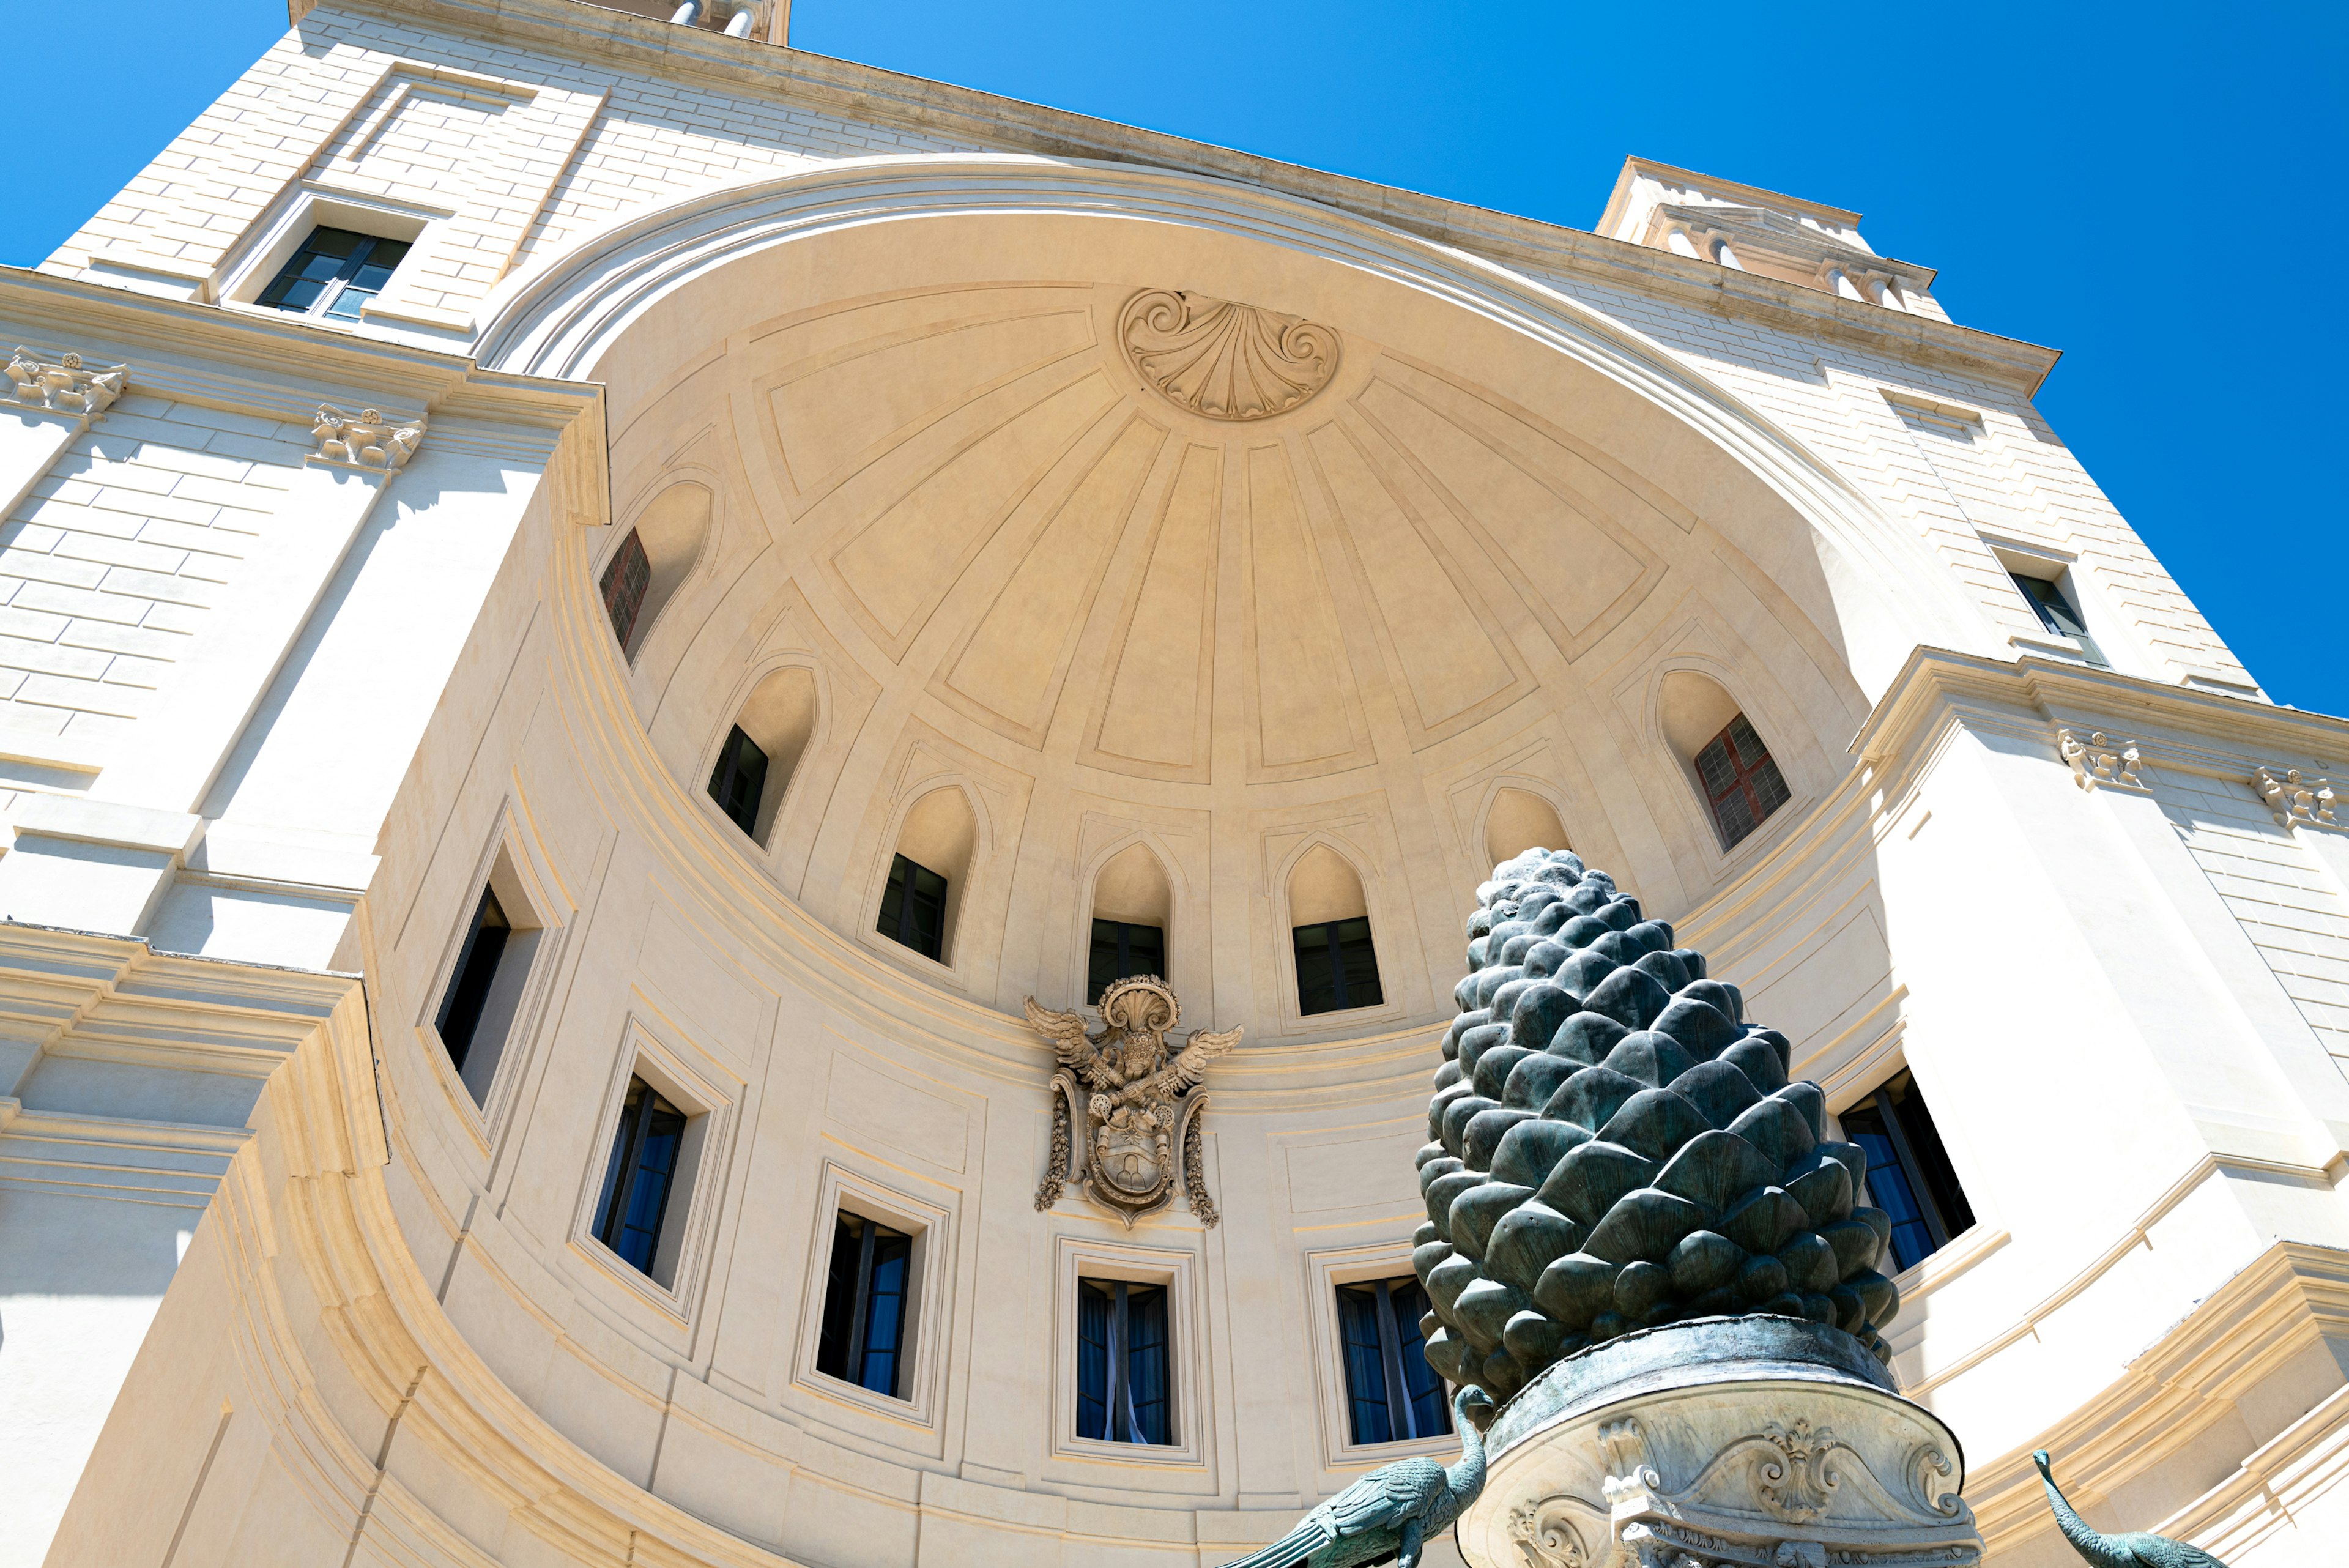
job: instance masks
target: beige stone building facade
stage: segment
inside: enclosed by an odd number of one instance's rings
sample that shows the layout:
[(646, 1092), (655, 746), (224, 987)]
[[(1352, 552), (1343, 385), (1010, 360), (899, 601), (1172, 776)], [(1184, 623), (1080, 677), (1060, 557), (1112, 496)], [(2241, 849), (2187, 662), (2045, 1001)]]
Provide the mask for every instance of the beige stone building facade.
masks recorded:
[[(1875, 1199), (1908, 1220), (1893, 1369), (1964, 1442), (1965, 1487), (1997, 1568), (2065, 1563), (2027, 1456), (2048, 1447), (2092, 1522), (2189, 1537), (2242, 1568), (2333, 1563), (2349, 1518), (2349, 723), (2272, 705), (2032, 405), (2054, 353), (1948, 318), (1928, 266), (1876, 254), (1856, 213), (1633, 159), (1591, 232), (1558, 228), (790, 50), (778, 0), (594, 5), (569, 0), (298, 0), (285, 38), (42, 266), (0, 274), (0, 1561), (12, 1564), (1217, 1565), (1377, 1463), (1454, 1440), (1408, 1419), (1415, 1152), (1475, 889), (1499, 857), (1569, 846), (1712, 959), (1881, 1166)], [(1200, 1189), (1131, 1222), (1075, 1186), (1037, 1207), (1054, 1146), (1053, 1054), (1022, 1005), (1088, 1012), (1106, 973), (1167, 979), (1190, 1029), (1243, 1033), (1198, 1087)]]

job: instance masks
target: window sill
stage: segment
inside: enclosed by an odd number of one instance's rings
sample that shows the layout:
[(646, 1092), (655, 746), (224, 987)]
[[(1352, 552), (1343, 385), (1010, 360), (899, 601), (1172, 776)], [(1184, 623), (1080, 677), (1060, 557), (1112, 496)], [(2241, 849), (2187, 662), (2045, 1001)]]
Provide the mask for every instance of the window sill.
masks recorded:
[(1923, 1299), (1987, 1258), (2011, 1241), (2011, 1233), (1979, 1221), (1936, 1251), (1892, 1278), (1903, 1305)]
[(2008, 639), (2012, 646), (2027, 655), (2047, 655), (2095, 669), (2110, 669), (2111, 665), (2090, 659), (2078, 644), (2067, 639), (2013, 633)]

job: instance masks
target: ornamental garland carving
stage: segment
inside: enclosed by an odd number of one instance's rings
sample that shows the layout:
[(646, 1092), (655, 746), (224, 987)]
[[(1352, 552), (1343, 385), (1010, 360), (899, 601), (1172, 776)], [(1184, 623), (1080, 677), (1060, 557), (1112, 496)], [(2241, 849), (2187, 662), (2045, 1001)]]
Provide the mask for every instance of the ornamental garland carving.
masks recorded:
[(1054, 1117), (1050, 1164), (1034, 1202), (1040, 1211), (1050, 1209), (1072, 1182), (1127, 1225), (1170, 1204), (1179, 1180), (1193, 1214), (1210, 1228), (1220, 1220), (1204, 1175), (1202, 1132), (1206, 1096), (1195, 1091), (1208, 1064), (1237, 1044), (1243, 1031), (1195, 1032), (1178, 1053), (1168, 1045), (1165, 1035), (1179, 1020), (1179, 1002), (1170, 985), (1153, 975), (1113, 981), (1101, 997), (1103, 1032), (1092, 1035), (1080, 1013), (1042, 1009), (1030, 996), (1024, 1004), (1030, 1025), (1053, 1044), (1060, 1067), (1052, 1078)]
[(2305, 825), (2349, 827), (2349, 808), (2344, 808), (2338, 788), (2327, 778), (2307, 776), (2296, 768), (2273, 769), (2263, 766), (2256, 768), (2252, 785), (2270, 807), (2278, 825), (2286, 827)]
[(1143, 290), (1129, 298), (1120, 315), (1117, 335), (1129, 361), (1144, 381), (1167, 400), (1189, 411), (1219, 421), (1252, 422), (1301, 407), (1330, 381), (1340, 362), (1340, 337), (1332, 328), (1246, 304), (1170, 290)]
[(42, 351), (18, 346), (5, 368), (16, 403), (93, 418), (111, 405), (125, 389), (128, 367), (123, 365), (88, 366), (78, 353), (66, 352), (48, 358)]
[(2083, 739), (2079, 732), (2066, 727), (2058, 732), (2058, 752), (2070, 766), (2081, 789), (2092, 792), (2101, 786), (2144, 791), (2149, 788), (2140, 772), (2143, 759), (2135, 742), (2112, 739), (2101, 732), (2090, 732)]
[(355, 417), (329, 404), (320, 404), (312, 433), (319, 444), (318, 456), (328, 462), (387, 472), (397, 472), (409, 460), (424, 438), (424, 418), (395, 421), (376, 409), (364, 409)]

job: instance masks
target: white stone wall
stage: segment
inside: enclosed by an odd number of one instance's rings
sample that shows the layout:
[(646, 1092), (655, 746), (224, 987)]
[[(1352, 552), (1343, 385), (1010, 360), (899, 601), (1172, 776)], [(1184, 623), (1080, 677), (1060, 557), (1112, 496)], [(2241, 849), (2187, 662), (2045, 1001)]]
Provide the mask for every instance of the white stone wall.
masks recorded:
[(135, 393), (123, 397), (70, 445), (10, 516), (0, 552), (0, 729), (103, 741), (138, 716), (164, 671), (181, 655), (235, 568), (265, 530), (312, 441), (307, 427)]

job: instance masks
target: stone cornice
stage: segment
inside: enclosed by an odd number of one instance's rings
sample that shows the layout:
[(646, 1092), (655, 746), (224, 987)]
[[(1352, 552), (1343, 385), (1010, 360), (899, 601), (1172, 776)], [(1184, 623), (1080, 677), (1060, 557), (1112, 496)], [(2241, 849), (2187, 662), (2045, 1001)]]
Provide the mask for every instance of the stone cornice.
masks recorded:
[[(1922, 646), (1913, 653), (1852, 742), (1850, 751), (1880, 771), (1913, 752), (1924, 729), (1951, 707), (1974, 710), (1987, 719), (2002, 712), (2054, 742), (2061, 729), (2074, 729), (2084, 742), (2094, 732), (2111, 737), (2108, 752), (2134, 742), (2144, 749), (2141, 760), (2209, 771), (2233, 758), (2251, 755), (2262, 765), (2339, 771), (2349, 755), (2349, 720), (2063, 661), (2033, 658), (2007, 661)], [(2147, 731), (2159, 731), (2164, 741), (2147, 742)]]
[(286, 317), (170, 299), (21, 268), (0, 265), (0, 337), (29, 342), (67, 339), (83, 351), (132, 363), (138, 392), (243, 410), (307, 426), (316, 424), (321, 401), (347, 409), (382, 408), (487, 420), (536, 430), (547, 445), (585, 414), (601, 443), (603, 408), (601, 387), (483, 369), (469, 358), (357, 336)]
[[(667, 23), (574, 0), (338, 0), (336, 8), (434, 21), (578, 57), (605, 57), (616, 68), (694, 78), (728, 89), (770, 97), (781, 95), (845, 118), (931, 132), (1009, 151), (1147, 165), (1245, 182), (1305, 198), (1507, 265), (1669, 300), (1690, 309), (1766, 323), (1781, 330), (1965, 371), (2034, 391), (2061, 355), (2056, 350), (1574, 229), (828, 57)], [(288, 12), (296, 22), (317, 7), (315, 0), (291, 0)]]

